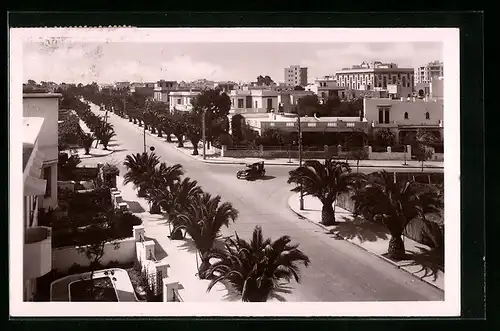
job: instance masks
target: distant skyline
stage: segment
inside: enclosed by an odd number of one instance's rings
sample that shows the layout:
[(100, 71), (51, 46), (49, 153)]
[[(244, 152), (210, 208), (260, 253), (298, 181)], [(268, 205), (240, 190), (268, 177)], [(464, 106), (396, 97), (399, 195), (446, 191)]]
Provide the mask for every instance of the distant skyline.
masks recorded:
[(294, 64), (308, 67), (308, 81), (312, 82), (315, 78), (332, 74), (345, 67), (371, 61), (394, 62), (400, 67), (414, 68), (436, 60), (443, 61), (443, 44), (438, 42), (389, 43), (385, 42), (361, 43), (261, 43), (254, 42), (226, 43), (142, 43), (120, 42), (96, 43), (64, 43), (51, 46), (37, 42), (25, 42), (23, 48), (23, 80), (47, 81), (71, 83), (112, 83), (118, 81), (143, 82), (152, 82), (160, 80), (192, 81), (198, 79), (204, 79), (218, 81), (255, 81), (258, 75), (269, 75), (275, 82), (284, 81), (284, 68)]

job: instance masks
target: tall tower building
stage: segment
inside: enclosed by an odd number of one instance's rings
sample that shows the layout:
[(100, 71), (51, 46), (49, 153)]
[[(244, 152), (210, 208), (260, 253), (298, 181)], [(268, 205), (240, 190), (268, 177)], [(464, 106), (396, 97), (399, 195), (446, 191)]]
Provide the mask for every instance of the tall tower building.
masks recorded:
[(434, 61), (422, 66), (415, 68), (414, 77), (415, 75), (415, 84), (427, 84), (432, 82), (433, 78), (438, 78), (444, 76), (444, 66), (443, 62), (438, 61)]
[(307, 75), (307, 68), (305, 67), (301, 67), (298, 65), (293, 65), (289, 67), (284, 69), (284, 80), (286, 85), (293, 86), (306, 86), (308, 82)]

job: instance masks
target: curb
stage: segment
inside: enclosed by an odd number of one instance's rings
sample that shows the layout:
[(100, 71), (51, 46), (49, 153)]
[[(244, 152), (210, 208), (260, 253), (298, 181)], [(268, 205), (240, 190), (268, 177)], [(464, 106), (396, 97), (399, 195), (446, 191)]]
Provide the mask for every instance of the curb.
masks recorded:
[[(383, 256), (373, 252), (365, 248), (350, 240), (340, 236), (333, 233), (337, 239), (345, 240), (344, 241), (348, 242), (353, 245), (384, 261), (389, 263), (401, 270), (402, 270), (416, 278), (430, 285), (439, 290), (444, 292), (444, 289), (442, 289), (438, 286), (416, 275), (412, 272), (406, 269), (399, 265), (395, 262)], [(320, 223), (314, 221), (302, 215), (293, 209), (290, 204), (290, 200), (297, 194), (292, 194), (287, 201), (287, 205), (289, 209), (301, 219), (304, 219), (311, 223), (312, 223), (329, 232), (330, 230), (324, 225)]]
[[(191, 155), (180, 150), (177, 146), (173, 146), (182, 153), (189, 156), (198, 161), (211, 164), (223, 164), (244, 165), (249, 162), (240, 161), (242, 162), (232, 161), (221, 161), (207, 160), (199, 159)], [(390, 165), (360, 165), (359, 168), (390, 168), (413, 169), (422, 169), (422, 166), (406, 166), (398, 165), (394, 166)], [(282, 163), (266, 162), (266, 165), (298, 167), (298, 162), (286, 163)], [(425, 166), (424, 169), (428, 170), (437, 169), (444, 169), (444, 166)], [(161, 138), (154, 134), (150, 133), (150, 130), (145, 130), (146, 134), (152, 137)], [(123, 119), (128, 121), (128, 119), (119, 117)], [(135, 126), (138, 128), (142, 128), (143, 127)], [(120, 116), (116, 115), (114, 116), (118, 117)]]

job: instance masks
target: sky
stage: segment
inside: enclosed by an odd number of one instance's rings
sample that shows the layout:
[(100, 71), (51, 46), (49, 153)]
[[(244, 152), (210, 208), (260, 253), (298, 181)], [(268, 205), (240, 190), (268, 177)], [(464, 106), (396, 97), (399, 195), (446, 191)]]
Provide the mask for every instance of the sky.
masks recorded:
[(143, 43), (121, 42), (80, 43), (70, 42), (50, 44), (37, 42), (24, 42), (23, 47), (23, 81), (30, 79), (37, 81), (52, 81), (58, 83), (112, 83), (118, 81), (143, 82), (152, 82), (160, 80), (190, 81), (202, 78), (217, 81), (255, 81), (258, 75), (269, 75), (275, 82), (284, 81), (284, 68), (294, 64), (308, 67), (308, 81), (313, 82), (315, 78), (335, 73), (337, 70), (367, 61), (395, 62), (400, 67), (416, 67), (435, 60), (443, 60), (443, 45), (439, 42), (385, 43), (261, 43), (251, 42), (229, 43)]

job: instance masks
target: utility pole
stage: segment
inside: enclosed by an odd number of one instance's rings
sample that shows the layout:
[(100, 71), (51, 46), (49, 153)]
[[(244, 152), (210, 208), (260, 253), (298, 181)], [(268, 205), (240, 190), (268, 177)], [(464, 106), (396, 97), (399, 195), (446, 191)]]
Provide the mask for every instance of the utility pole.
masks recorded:
[(206, 119), (205, 121), (206, 113), (206, 109), (203, 109), (202, 116), (202, 134), (203, 152), (203, 157), (204, 161), (206, 158), (206, 135), (205, 131), (206, 127)]
[[(302, 165), (302, 138), (301, 119), (299, 112), (297, 115), (298, 123), (298, 128), (299, 138), (298, 136), (299, 142), (299, 166), (301, 169)], [(301, 178), (300, 187), (300, 210), (304, 210), (303, 188), (302, 180)]]

